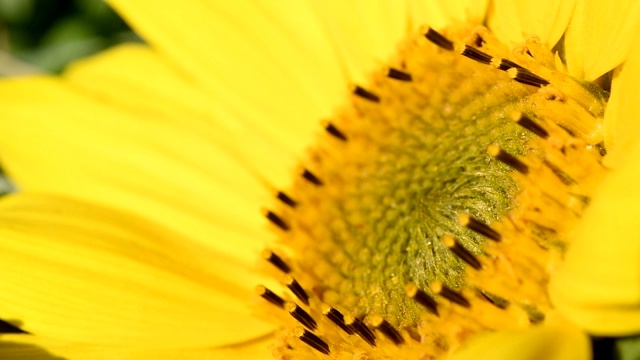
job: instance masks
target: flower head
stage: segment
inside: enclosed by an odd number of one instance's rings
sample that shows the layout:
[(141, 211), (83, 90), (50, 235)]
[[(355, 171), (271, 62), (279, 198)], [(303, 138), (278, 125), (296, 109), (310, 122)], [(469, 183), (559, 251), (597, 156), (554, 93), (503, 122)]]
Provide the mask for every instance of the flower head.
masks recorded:
[[(296, 320), (308, 329), (281, 330), (277, 350), (284, 355), (331, 353), (332, 346), (393, 357), (421, 355), (430, 322), (451, 327), (441, 333), (470, 340), (473, 326), (499, 329), (500, 318), (475, 319), (456, 329), (470, 314), (455, 307), (476, 301), (461, 290), (475, 261), (490, 268), (482, 256), (491, 252), (492, 231), (521, 232), (505, 227), (504, 217), (520, 219), (563, 200), (552, 187), (541, 188), (553, 201), (544, 202), (522, 190), (525, 181), (509, 174), (526, 172), (547, 161), (548, 174), (534, 179), (583, 180), (590, 185), (595, 167), (605, 178), (602, 187), (581, 186), (585, 193), (559, 192), (582, 201), (576, 207), (543, 213), (539, 230), (563, 233), (556, 254), (566, 260), (539, 259), (534, 246), (508, 263), (539, 275), (524, 300), (541, 299), (515, 311), (514, 325), (524, 312), (525, 326), (515, 326), (518, 332), (499, 332), (470, 343), (445, 343), (441, 355), (462, 344), (456, 357), (499, 341), (539, 350), (541, 341), (580, 356), (589, 349), (582, 329), (594, 334), (627, 334), (639, 331), (638, 310), (637, 231), (633, 229), (637, 151), (633, 135), (636, 102), (628, 96), (638, 74), (636, 48), (627, 57), (639, 7), (628, 1), (628, 7), (581, 1), (526, 7), (527, 2), (492, 1), (488, 6), (487, 25), (496, 34), (468, 29), (484, 20), (486, 7), (456, 2), (457, 10), (428, 1), (371, 6), (335, 3), (170, 3), (111, 1), (151, 45), (124, 46), (71, 67), (61, 78), (42, 77), (3, 81), (0, 94), (7, 102), (3, 114), (1, 160), (22, 191), (0, 201), (2, 283), (7, 284), (0, 303), (0, 314), (32, 334), (0, 338), (18, 344), (34, 343), (64, 356), (213, 357), (252, 350), (268, 358), (273, 329)], [(388, 180), (331, 187), (354, 172), (390, 170), (394, 182), (420, 153), (421, 141), (409, 142), (417, 132), (410, 111), (445, 113), (447, 108), (422, 108), (417, 95), (403, 92), (402, 85), (367, 77), (404, 37), (406, 45), (393, 64), (394, 77), (454, 80), (468, 73), (484, 85), (500, 74), (500, 85), (477, 104), (484, 110), (488, 101), (510, 96), (517, 99), (473, 123), (446, 123), (483, 140), (477, 145), (459, 142), (461, 148), (418, 172), (396, 193), (410, 198), (411, 185), (428, 183), (429, 190), (440, 185), (428, 172), (440, 172), (457, 158), (488, 148), (489, 155), (473, 158), (493, 165), (472, 168), (476, 177), (463, 177), (471, 163), (450, 178), (480, 186), (457, 203), (437, 199), (450, 212), (423, 213), (450, 227), (412, 226), (414, 237), (451, 235), (438, 248), (455, 253), (435, 252), (431, 260), (422, 248), (385, 246), (391, 267), (371, 270), (382, 255), (335, 240), (353, 238), (352, 224), (365, 224), (359, 239), (380, 244), (384, 232), (402, 235), (402, 210), (386, 223), (375, 219), (370, 207), (395, 208), (397, 199), (379, 191)], [(252, 265), (263, 247), (273, 241), (266, 220), (285, 231), (283, 250), (264, 253), (271, 262), (297, 270), (284, 279), (292, 294), (283, 300), (269, 276)], [(539, 128), (561, 137), (560, 152), (570, 152), (562, 170), (547, 157), (557, 144), (536, 133)], [(285, 209), (300, 201), (315, 205), (297, 213), (295, 224), (274, 208), (259, 210), (275, 203), (277, 196)], [(451, 316), (441, 322), (410, 297), (441, 296), (435, 309)], [(608, 85), (607, 73), (613, 74), (612, 93), (605, 112), (600, 89), (581, 87), (582, 80)], [(403, 104), (402, 116), (377, 128), (375, 120), (395, 118), (397, 106), (373, 107), (387, 93)], [(256, 307), (274, 306), (250, 293), (257, 283), (260, 295), (285, 310), (268, 311), (276, 319), (256, 320)], [(414, 343), (368, 349), (366, 329), (374, 329), (391, 343)], [(325, 329), (332, 316), (360, 334), (356, 340)], [(442, 124), (429, 123), (434, 152), (452, 132)], [(432, 26), (425, 44), (414, 44), (409, 36), (425, 23)], [(328, 135), (303, 162), (305, 149), (314, 143), (320, 119)], [(364, 301), (354, 298), (373, 283), (355, 281), (373, 275), (383, 277)], [(359, 103), (336, 116), (335, 107), (350, 95)], [(361, 256), (363, 266), (339, 268), (345, 257)], [(329, 269), (310, 266), (311, 260), (338, 250), (336, 258), (318, 262)], [(483, 295), (499, 309), (501, 286)], [(526, 331), (539, 309), (548, 315), (543, 324)], [(478, 94), (461, 87), (460, 103), (472, 103)], [(385, 126), (404, 126), (403, 139), (393, 139)], [(573, 350), (554, 341), (557, 333), (572, 339)], [(427, 46), (433, 59), (422, 59), (414, 46)], [(17, 345), (4, 349), (12, 356), (31, 349)], [(591, 24), (608, 23), (613, 13), (619, 20), (605, 30)], [(412, 146), (407, 156), (397, 158), (399, 144)], [(356, 200), (350, 195), (372, 186), (362, 194), (379, 196)], [(416, 263), (434, 260), (448, 263), (444, 268)], [(459, 74), (436, 77), (436, 71), (450, 68)], [(592, 265), (600, 261), (623, 264), (622, 268)], [(358, 83), (353, 96), (345, 92), (346, 83)], [(538, 106), (551, 96), (558, 107)], [(331, 278), (338, 271), (365, 274)], [(500, 73), (500, 59), (514, 61)], [(509, 50), (518, 43), (526, 44), (520, 53)], [(424, 75), (406, 71), (426, 66)], [(372, 238), (363, 232), (381, 226)], [(374, 159), (385, 166), (367, 169)], [(391, 148), (394, 162), (383, 163)], [(476, 284), (491, 285), (480, 274)], [(541, 124), (533, 116), (554, 118)], [(307, 309), (304, 299), (320, 302)], [(573, 154), (571, 144), (587, 150)], [(545, 290), (550, 273), (550, 302)], [(529, 203), (526, 213), (512, 213)], [(597, 149), (609, 151), (603, 161)], [(336, 148), (348, 139), (350, 148)], [(569, 218), (577, 227), (564, 227)], [(517, 113), (514, 123), (506, 114)]]

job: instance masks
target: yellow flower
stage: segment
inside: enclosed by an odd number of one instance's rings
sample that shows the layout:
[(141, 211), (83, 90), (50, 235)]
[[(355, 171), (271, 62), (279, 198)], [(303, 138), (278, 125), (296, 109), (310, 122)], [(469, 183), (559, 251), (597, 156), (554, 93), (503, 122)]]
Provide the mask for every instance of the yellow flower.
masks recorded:
[[(439, 30), (451, 22), (483, 20), (486, 8), (473, 1), (459, 1), (450, 6), (424, 1), (378, 3), (310, 2), (166, 2), (113, 0), (113, 4), (151, 45), (127, 45), (73, 66), (62, 76), (4, 80), (0, 85), (0, 160), (21, 191), (0, 201), (0, 318), (14, 322), (32, 335), (0, 335), (0, 356), (7, 358), (50, 358), (51, 354), (73, 358), (269, 358), (274, 324), (256, 319), (253, 286), (273, 282), (254, 267), (260, 250), (272, 240), (259, 209), (272, 201), (275, 191), (288, 186), (301, 154), (313, 141), (319, 120), (328, 118), (347, 95), (345, 83), (367, 83), (366, 75), (392, 54), (396, 42), (426, 23)], [(603, 1), (494, 1), (488, 4), (487, 25), (510, 47), (535, 33), (550, 48), (564, 35), (564, 57), (570, 74), (591, 82), (613, 69), (612, 92), (603, 122), (608, 166), (613, 167), (578, 227), (562, 268), (555, 273), (550, 288), (553, 305), (563, 317), (530, 331), (497, 333), (477, 338), (455, 355), (464, 358), (471, 352), (500, 349), (504, 358), (541, 357), (587, 356), (588, 342), (584, 332), (599, 335), (620, 335), (640, 332), (640, 231), (636, 228), (640, 150), (635, 137), (640, 106), (634, 97), (635, 84), (640, 80), (640, 39), (632, 40), (640, 7), (633, 1), (613, 4)]]

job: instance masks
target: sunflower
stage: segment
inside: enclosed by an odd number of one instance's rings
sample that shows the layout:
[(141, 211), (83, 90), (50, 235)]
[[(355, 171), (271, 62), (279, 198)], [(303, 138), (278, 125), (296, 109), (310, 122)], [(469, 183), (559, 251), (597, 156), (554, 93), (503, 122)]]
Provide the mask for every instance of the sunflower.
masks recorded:
[[(60, 77), (41, 76), (1, 81), (0, 159), (20, 191), (0, 200), (0, 266), (2, 318), (28, 333), (0, 336), (0, 355), (6, 358), (262, 358), (346, 353), (406, 358), (429, 354), (421, 346), (431, 334), (430, 347), (463, 359), (491, 350), (493, 358), (589, 358), (588, 334), (618, 336), (640, 331), (640, 243), (636, 227), (640, 152), (634, 136), (637, 107), (633, 90), (640, 74), (640, 40), (634, 39), (640, 7), (631, 1), (613, 5), (603, 1), (548, 2), (460, 1), (445, 5), (427, 1), (383, 3), (303, 2), (223, 2), (159, 3), (146, 1), (110, 1), (150, 45), (124, 45), (73, 65)], [(359, 209), (367, 203), (393, 209), (396, 203), (385, 194), (353, 203), (317, 169), (331, 169), (339, 181), (351, 171), (340, 158), (384, 162), (385, 154), (351, 136), (383, 139), (389, 129), (349, 123), (349, 119), (375, 120), (394, 113), (397, 103), (380, 108), (381, 97), (398, 94), (404, 108), (414, 110), (416, 96), (379, 79), (413, 81), (419, 66), (432, 69), (419, 75), (427, 79), (443, 69), (482, 84), (502, 75), (498, 89), (455, 87), (460, 103), (486, 105), (485, 101), (518, 98), (498, 115), (491, 113), (473, 123), (448, 124), (490, 142), (460, 148), (485, 151), (472, 184), (492, 216), (468, 204), (452, 210), (460, 217), (441, 220), (456, 226), (439, 246), (449, 255), (432, 255), (446, 263), (429, 274), (407, 270), (416, 281), (406, 284), (400, 275), (413, 247), (383, 254), (387, 262), (396, 258), (398, 266), (373, 270), (381, 255), (356, 248), (366, 267), (338, 268), (344, 261), (332, 242), (304, 238), (296, 223), (329, 224), (336, 203), (355, 209), (353, 222), (381, 224), (383, 233), (401, 221), (394, 212), (386, 223)], [(540, 159), (528, 153), (551, 154), (556, 133), (571, 160), (534, 180), (593, 182), (574, 195), (544, 186), (532, 187), (554, 196), (572, 196), (580, 201), (569, 209), (519, 196), (530, 213), (542, 205), (541, 226), (524, 232), (552, 250), (538, 258), (539, 248), (514, 246), (499, 241), (502, 233), (525, 236), (501, 220), (523, 208), (504, 201), (528, 192), (517, 192)], [(469, 294), (463, 283), (469, 278), (488, 288), (495, 285), (474, 267), (488, 269), (492, 246), (500, 249), (494, 259), (519, 252), (512, 265), (534, 274), (521, 290), (539, 301), (506, 307), (521, 293), (507, 287)], [(383, 275), (386, 282), (362, 303), (349, 292), (365, 285), (331, 277), (336, 271)], [(391, 163), (392, 176), (403, 176), (402, 168), (421, 153), (410, 151)], [(285, 215), (302, 200), (315, 204), (294, 224)], [(283, 297), (271, 274), (286, 272), (284, 283), (293, 295)], [(388, 141), (404, 145), (420, 128), (408, 127), (400, 140), (388, 135)], [(534, 99), (541, 93), (559, 106), (550, 110)], [(420, 184), (434, 179), (421, 177), (447, 163), (417, 171)], [(318, 251), (336, 252), (334, 262), (316, 257)], [(533, 115), (544, 113), (555, 120), (541, 124)], [(428, 49), (431, 58), (413, 57), (417, 49)], [(411, 123), (415, 118), (398, 116), (396, 126)], [(476, 316), (483, 295), (482, 310), (501, 314)], [(468, 153), (459, 150), (445, 153), (455, 159)], [(344, 236), (338, 220), (330, 229)], [(354, 106), (335, 109), (348, 98)], [(469, 163), (452, 178), (463, 178)], [(290, 314), (301, 326), (292, 330)], [(550, 233), (562, 234), (558, 243)], [(474, 27), (483, 23), (492, 31)]]

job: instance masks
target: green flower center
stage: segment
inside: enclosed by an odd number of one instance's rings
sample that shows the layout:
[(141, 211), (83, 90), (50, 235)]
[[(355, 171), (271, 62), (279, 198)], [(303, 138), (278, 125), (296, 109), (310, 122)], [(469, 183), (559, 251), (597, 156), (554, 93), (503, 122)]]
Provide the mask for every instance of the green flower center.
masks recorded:
[[(358, 314), (378, 313), (397, 324), (407, 325), (417, 323), (421, 309), (405, 293), (405, 284), (411, 281), (424, 288), (436, 279), (457, 290), (464, 282), (464, 264), (440, 240), (445, 235), (455, 236), (465, 248), (475, 254), (480, 254), (485, 238), (459, 225), (458, 214), (467, 213), (487, 223), (497, 221), (513, 207), (517, 186), (509, 175), (512, 169), (488, 156), (486, 146), (496, 143), (511, 154), (524, 154), (530, 134), (508, 117), (510, 111), (523, 109), (527, 96), (538, 90), (523, 86), (514, 88), (507, 85), (513, 81), (507, 76), (486, 76), (487, 68), (468, 59), (453, 55), (450, 62), (438, 62), (422, 76), (414, 76), (411, 83), (393, 85), (406, 88), (405, 94), (391, 90), (377, 104), (365, 99), (354, 99), (360, 115), (336, 124), (348, 141), (325, 139), (335, 154), (324, 156), (326, 150), (316, 150), (320, 160), (309, 167), (324, 185), (297, 184), (303, 190), (293, 192), (300, 203), (291, 222), (293, 231), (285, 236), (285, 241), (297, 241), (302, 231), (311, 241), (305, 250), (314, 253), (305, 264), (305, 270), (322, 280), (323, 300)], [(402, 96), (411, 91), (416, 92), (416, 98), (410, 106), (404, 106)], [(421, 74), (417, 68), (411, 74)]]
[[(327, 134), (313, 148), (291, 190), (279, 195), (282, 204), (266, 215), (278, 228), (284, 252), (278, 255), (268, 251), (264, 257), (286, 274), (285, 284), (294, 296), (283, 299), (263, 286), (257, 290), (261, 296), (290, 313), (295, 322), (308, 330), (297, 330), (293, 336), (322, 354), (332, 351), (327, 338), (343, 344), (345, 338), (327, 334), (317, 322), (323, 321), (376, 347), (374, 327), (395, 345), (404, 344), (408, 336), (424, 346), (424, 334), (435, 334), (429, 347), (440, 350), (415, 350), (417, 354), (437, 354), (461, 341), (459, 334), (425, 328), (426, 322), (443, 328), (459, 315), (444, 315), (438, 308), (455, 305), (465, 309), (481, 300), (502, 312), (512, 303), (526, 314), (527, 324), (541, 321), (549, 304), (545, 294), (548, 254), (537, 256), (529, 247), (562, 250), (566, 244), (563, 227), (552, 224), (557, 214), (578, 213), (588, 204), (588, 195), (581, 186), (573, 186), (583, 177), (571, 167), (551, 157), (574, 136), (585, 141), (574, 148), (593, 152), (597, 135), (590, 125), (596, 123), (603, 100), (565, 77), (537, 69), (541, 60), (530, 54), (522, 61), (547, 76), (547, 80), (513, 61), (484, 53), (500, 47), (487, 32), (472, 32), (469, 43), (454, 52), (454, 43), (431, 29), (424, 35), (431, 42), (409, 39), (390, 69), (375, 74), (368, 87), (354, 87), (351, 104), (324, 124)], [(479, 318), (461, 326), (471, 333), (504, 321)], [(535, 183), (566, 186), (557, 193), (540, 188)], [(506, 323), (521, 325), (520, 317), (505, 315)], [(515, 268), (515, 277), (495, 271), (506, 267)], [(513, 246), (511, 240), (522, 238), (531, 244)], [(520, 292), (517, 281), (532, 282)], [(491, 273), (499, 274), (494, 286)], [(449, 32), (458, 39), (463, 32)], [(519, 251), (525, 254), (513, 260)]]

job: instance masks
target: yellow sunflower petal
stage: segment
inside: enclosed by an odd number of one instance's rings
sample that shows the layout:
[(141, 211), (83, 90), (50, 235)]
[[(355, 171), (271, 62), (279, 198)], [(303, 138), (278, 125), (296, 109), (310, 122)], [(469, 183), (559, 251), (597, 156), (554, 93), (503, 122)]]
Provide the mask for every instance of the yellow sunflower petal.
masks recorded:
[[(392, 54), (395, 45), (410, 28), (411, 7), (409, 0), (395, 1), (299, 1), (294, 3), (274, 1), (256, 1), (240, 3), (194, 1), (188, 7), (173, 5), (158, 7), (154, 1), (138, 1), (110, 0), (111, 4), (152, 44), (165, 53), (198, 82), (202, 83), (215, 93), (240, 93), (245, 100), (266, 109), (282, 112), (277, 114), (280, 121), (290, 120), (298, 126), (301, 118), (329, 116), (331, 108), (343, 100), (346, 82), (361, 82), (367, 80), (366, 74), (378, 67)], [(310, 98), (320, 106), (310, 106)], [(211, 57), (211, 48), (219, 55)], [(186, 22), (190, 24), (188, 29), (182, 25)]]
[(351, 1), (330, 0), (321, 2), (313, 1), (307, 2), (315, 14), (329, 45), (323, 49), (335, 55), (348, 82), (366, 83), (368, 79), (367, 75), (384, 64), (393, 53), (403, 36), (416, 29), (410, 29), (410, 12), (408, 1), (369, 1), (365, 0)]
[(0, 335), (0, 358), (15, 360), (60, 360), (64, 359), (81, 360), (85, 359), (98, 360), (111, 360), (115, 359), (124, 360), (207, 360), (227, 359), (248, 360), (272, 359), (271, 350), (272, 337), (263, 337), (256, 340), (228, 347), (172, 350), (173, 349), (147, 349), (125, 348), (121, 346), (112, 346), (66, 342), (38, 336), (26, 335)]
[(611, 70), (624, 61), (636, 32), (637, 24), (640, 19), (640, 2), (633, 0), (610, 1), (604, 0), (582, 0), (577, 2), (574, 13), (565, 35), (565, 54), (568, 70), (573, 76), (587, 80), (593, 80)]
[(15, 321), (29, 333), (67, 341), (138, 348), (164, 348), (183, 349), (232, 344), (260, 337), (270, 330), (270, 325), (255, 320), (251, 314), (252, 288), (258, 279), (242, 263), (198, 245), (160, 225), (142, 220), (132, 215), (58, 197), (24, 194), (5, 197), (0, 202), (0, 281), (4, 290), (0, 293), (0, 313), (7, 321)]
[[(114, 107), (128, 110), (135, 116), (150, 119), (148, 133), (154, 132), (153, 126), (157, 122), (173, 122), (176, 127), (191, 128), (192, 132), (206, 134), (217, 149), (211, 153), (191, 154), (192, 159), (201, 163), (195, 165), (203, 169), (216, 165), (216, 171), (210, 174), (212, 179), (223, 180), (229, 189), (240, 195), (262, 201), (268, 200), (255, 195), (264, 195), (265, 186), (255, 179), (255, 174), (273, 184), (281, 184), (289, 181), (294, 159), (288, 146), (275, 140), (259, 128), (243, 126), (243, 119), (261, 115), (250, 109), (235, 109), (221, 99), (211, 97), (179, 75), (171, 65), (149, 47), (138, 45), (125, 45), (110, 50), (99, 56), (75, 63), (64, 74), (67, 81), (83, 93), (107, 102)], [(238, 174), (236, 169), (247, 167), (251, 174)], [(173, 140), (185, 145), (185, 138)], [(262, 127), (274, 126), (274, 120)], [(216, 153), (221, 153), (222, 159), (215, 159)], [(220, 168), (230, 169), (223, 173)], [(237, 176), (244, 175), (244, 179)]]
[[(628, 91), (633, 89), (632, 76), (640, 81), (640, 63), (636, 64), (627, 63), (623, 71), (616, 70), (611, 84), (611, 92), (608, 100), (603, 122), (604, 142), (607, 152), (604, 163), (608, 168), (618, 168), (624, 161), (625, 156), (633, 146), (636, 140), (640, 125), (635, 119), (628, 116), (621, 116), (621, 111), (620, 107), (624, 104), (627, 109), (635, 106), (634, 102), (628, 103), (625, 99), (625, 103), (621, 103), (621, 97), (628, 97), (634, 93), (626, 94), (623, 93), (624, 87)], [(636, 67), (636, 71), (631, 69)], [(640, 112), (640, 105), (638, 109)]]
[(532, 35), (539, 36), (542, 43), (552, 47), (557, 43), (566, 29), (576, 4), (576, 0), (561, 0), (545, 1), (527, 0), (523, 1), (493, 0), (487, 16), (488, 25), (500, 40), (506, 44), (513, 45), (519, 44)]
[[(256, 113), (242, 118), (230, 116), (224, 121), (240, 122), (248, 128), (259, 129), (292, 146), (297, 151), (302, 151), (317, 128), (319, 119), (331, 115), (335, 105), (342, 101), (347, 91), (346, 84), (350, 75), (339, 57), (335, 56), (337, 50), (327, 35), (328, 30), (307, 2), (253, 1), (248, 2), (204, 1), (193, 1), (187, 6), (177, 2), (169, 2), (160, 6), (152, 0), (134, 1), (114, 0), (110, 2), (154, 48), (164, 55), (197, 87), (202, 88), (214, 103), (222, 100), (239, 112), (250, 108)], [(349, 16), (352, 22), (364, 21), (367, 16)], [(380, 26), (370, 37), (384, 33), (385, 26)]]
[(591, 360), (591, 351), (589, 339), (580, 329), (563, 319), (550, 314), (545, 321), (544, 325), (524, 331), (500, 331), (488, 334), (480, 335), (470, 340), (448, 358), (450, 360), (474, 360), (480, 358), (489, 358), (495, 360), (509, 360), (513, 359), (526, 360), (536, 360), (540, 359), (551, 360)]
[(418, 25), (425, 24), (437, 29), (443, 28), (453, 23), (460, 22), (468, 22), (478, 24), (482, 23), (485, 17), (488, 3), (488, 0), (468, 0), (446, 1), (435, 1), (413, 0), (411, 6), (413, 17)]
[[(174, 95), (177, 99), (158, 97), (155, 114), (140, 107), (111, 106), (105, 97), (92, 98), (56, 79), (48, 78), (0, 81), (0, 119), (12, 119), (0, 122), (0, 157), (5, 167), (21, 189), (55, 193), (88, 200), (134, 213), (162, 224), (186, 237), (212, 247), (251, 264), (255, 259), (250, 257), (263, 246), (266, 236), (264, 219), (260, 213), (259, 204), (267, 202), (273, 195), (252, 168), (243, 166), (242, 158), (222, 148), (233, 142), (242, 143), (242, 137), (195, 115), (178, 106), (180, 97), (192, 94)], [(144, 92), (113, 86), (125, 96), (150, 99)], [(257, 159), (273, 164), (275, 160), (262, 158), (277, 153), (265, 151)], [(184, 111), (182, 119), (166, 115), (177, 108)], [(257, 140), (250, 145), (260, 150), (268, 147)], [(135, 56), (123, 56), (124, 60), (140, 65)], [(161, 86), (156, 94), (168, 91)], [(163, 103), (171, 109), (164, 112)], [(123, 65), (124, 73), (130, 69)]]
[(554, 276), (550, 286), (550, 292), (554, 305), (568, 318), (591, 333), (599, 335), (622, 335), (640, 332), (640, 236), (638, 204), (640, 203), (640, 146), (636, 146), (624, 166), (610, 174), (598, 191), (580, 224), (562, 267)]
[(626, 156), (630, 153), (637, 142), (640, 131), (640, 104), (637, 100), (637, 89), (640, 82), (640, 35), (636, 35), (627, 59), (622, 69), (616, 72), (612, 84), (611, 94), (604, 117), (605, 145), (608, 153), (605, 162), (608, 167), (617, 167), (623, 164)]

